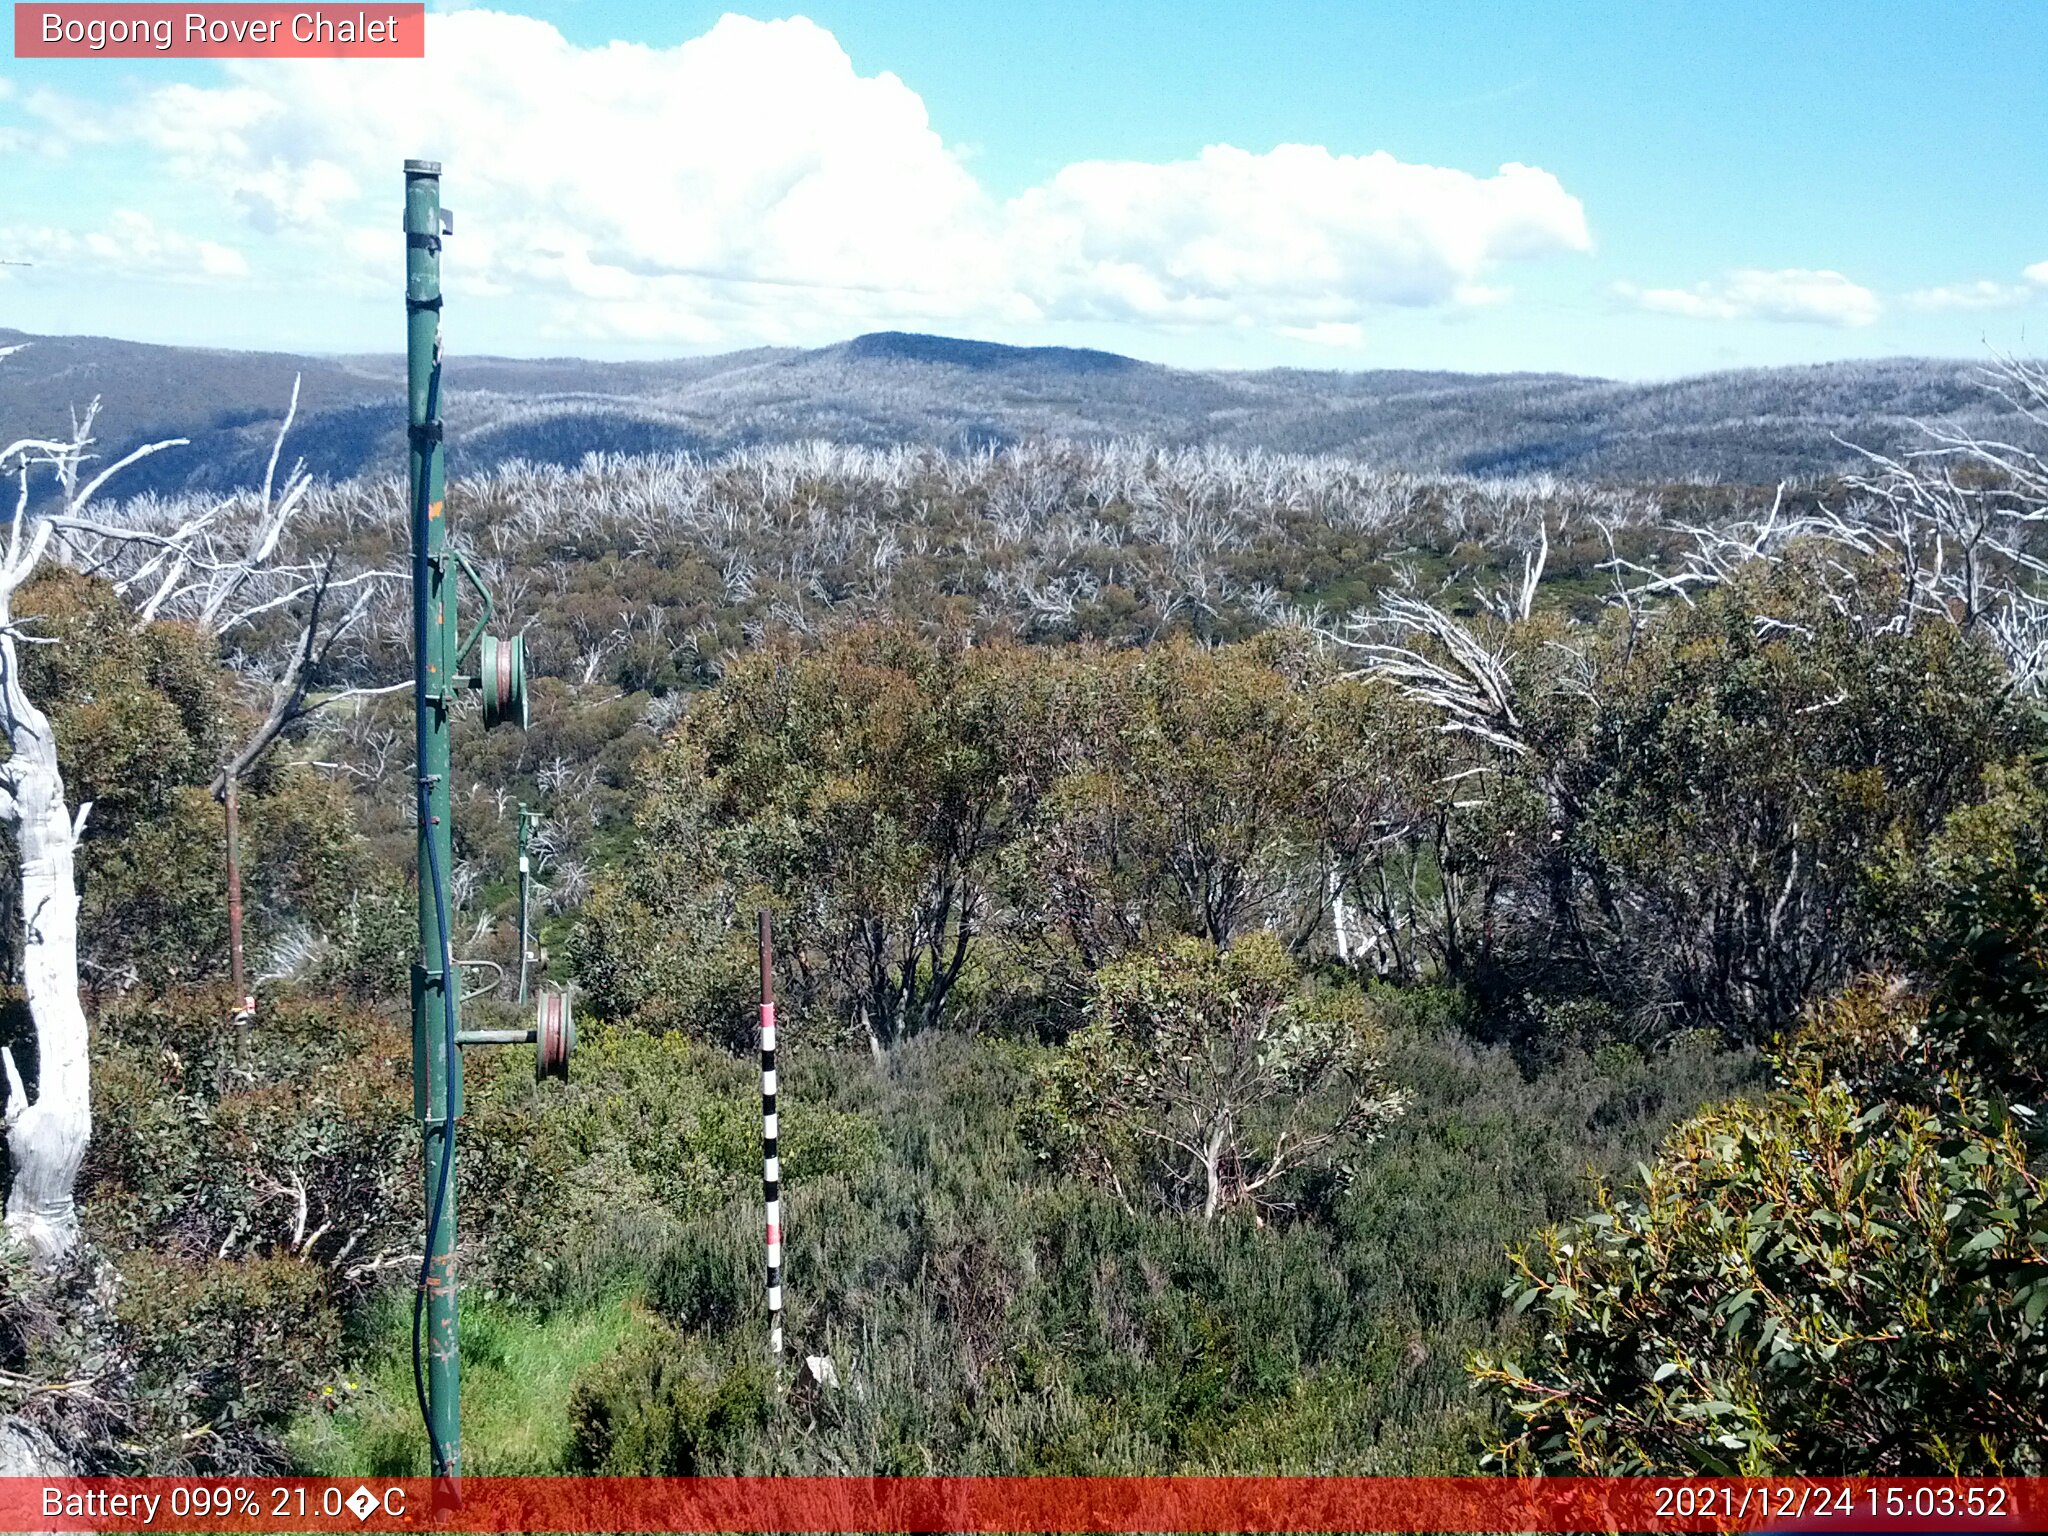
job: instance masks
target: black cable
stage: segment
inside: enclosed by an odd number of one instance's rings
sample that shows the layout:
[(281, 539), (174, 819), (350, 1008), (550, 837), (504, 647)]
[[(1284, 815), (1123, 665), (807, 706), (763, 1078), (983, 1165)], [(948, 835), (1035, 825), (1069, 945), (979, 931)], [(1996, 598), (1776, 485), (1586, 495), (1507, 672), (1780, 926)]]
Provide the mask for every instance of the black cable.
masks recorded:
[[(439, 933), (445, 1057), (442, 1147), (413, 1305), (412, 1362), (418, 1404), (429, 1441), (433, 1476), (449, 1476), (447, 1450), (434, 1429), (426, 1384), (422, 1332), (436, 1237), (452, 1182), (458, 1057), (454, 968), (445, 889), (434, 835), (431, 796), (434, 779), (422, 772), (417, 780), (419, 824), (427, 857), (422, 875), (431, 877)], [(414, 599), (416, 656), (424, 656), (429, 640), (427, 591), (416, 569)], [(415, 514), (415, 543), (425, 537), (430, 451), (423, 453)], [(416, 685), (416, 742), (423, 769), (429, 727), (424, 679)], [(437, 426), (440, 375), (440, 338), (437, 330), (425, 415)]]
[(457, 1044), (452, 955), (443, 884), (431, 821), (431, 778), (420, 777), (420, 813), (431, 872), (441, 944), (444, 1041), (446, 1054), (443, 1140), (421, 1269), (414, 1296), (412, 1338), (413, 1367), (418, 1404), (429, 1439), (434, 1476), (448, 1475), (447, 1453), (435, 1430), (428, 1400), (422, 1344), (422, 1329), (435, 1243), (452, 1178), (456, 1097)]

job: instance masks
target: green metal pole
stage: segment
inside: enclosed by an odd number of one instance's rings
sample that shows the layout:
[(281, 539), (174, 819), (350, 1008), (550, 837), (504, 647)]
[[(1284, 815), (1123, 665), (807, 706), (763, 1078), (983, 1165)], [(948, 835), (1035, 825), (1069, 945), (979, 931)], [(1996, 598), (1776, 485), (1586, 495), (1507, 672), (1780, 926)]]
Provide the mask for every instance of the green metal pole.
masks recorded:
[(412, 982), (415, 1108), (422, 1127), (428, 1218), (424, 1341), (427, 1412), (436, 1478), (460, 1476), (460, 1432), (454, 1179), (442, 1180), (446, 1150), (461, 1108), (460, 1054), (448, 1045), (449, 989), (459, 984), (444, 968), (450, 945), (447, 876), (452, 863), (450, 808), (450, 712), (455, 686), (451, 670), (457, 642), (453, 567), (446, 554), (445, 477), (440, 412), (440, 167), (436, 162), (406, 161), (405, 227), (407, 248), (408, 418), (416, 672), (416, 744), (423, 810), (418, 835), (420, 950)]
[(523, 802), (519, 808), (518, 845), (518, 918), (519, 968), (517, 1001), (523, 1005), (528, 999), (531, 952), (529, 938), (530, 832), (532, 816)]

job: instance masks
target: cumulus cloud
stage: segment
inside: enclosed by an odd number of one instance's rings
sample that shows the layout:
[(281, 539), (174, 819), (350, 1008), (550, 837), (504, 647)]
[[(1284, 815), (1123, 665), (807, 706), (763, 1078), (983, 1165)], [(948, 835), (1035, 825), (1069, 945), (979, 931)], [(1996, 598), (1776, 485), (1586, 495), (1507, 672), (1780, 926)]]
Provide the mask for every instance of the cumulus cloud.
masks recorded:
[(249, 265), (241, 252), (211, 241), (196, 240), (164, 228), (140, 212), (116, 210), (104, 229), (82, 233), (49, 227), (0, 227), (0, 247), (13, 259), (74, 272), (130, 278), (152, 278), (179, 281), (219, 281), (246, 277)]
[(1858, 326), (1874, 323), (1883, 308), (1875, 292), (1832, 270), (1746, 268), (1730, 271), (1718, 280), (1703, 282), (1688, 288), (1640, 288), (1630, 284), (1617, 284), (1618, 295), (1646, 310), (1695, 318), (1723, 320), (1761, 319), (1769, 321)]
[(672, 47), (572, 44), (547, 22), (470, 7), (431, 13), (427, 62), (246, 61), (225, 63), (222, 84), (157, 88), (97, 126), (152, 147), (171, 176), (211, 190), (259, 234), (350, 257), (365, 274), (389, 275), (398, 144), (447, 165), (446, 196), (462, 217), (447, 260), (471, 291), (527, 296), (553, 331), (708, 343), (805, 339), (871, 325), (1102, 319), (1177, 326), (1250, 325), (1336, 341), (1374, 305), (1463, 306), (1499, 298), (1501, 270), (1532, 258), (1591, 249), (1584, 208), (1548, 171), (1511, 163), (1488, 175), (1295, 144), (1260, 153), (1218, 145), (1176, 163), (1080, 162), (1007, 202), (990, 194), (932, 125), (920, 96), (890, 72), (862, 75), (830, 32), (803, 18), (764, 22), (728, 15), (702, 35)]
[(1549, 172), (1510, 163), (1491, 176), (1398, 161), (1387, 153), (1339, 156), (1320, 146), (1283, 145), (1264, 155), (1213, 145), (1191, 160), (1167, 164), (1088, 162), (1065, 167), (1045, 186), (1026, 192), (1008, 208), (1015, 246), (1027, 255), (1019, 283), (1051, 316), (1186, 321), (1228, 318), (1249, 307), (1273, 322), (1299, 328), (1343, 322), (1363, 304), (1418, 306), (1484, 302), (1493, 296), (1478, 279), (1504, 262), (1591, 247), (1583, 208)]
[(2048, 286), (2048, 260), (2028, 266), (2023, 272), (2023, 277), (2030, 283), (2043, 286)]

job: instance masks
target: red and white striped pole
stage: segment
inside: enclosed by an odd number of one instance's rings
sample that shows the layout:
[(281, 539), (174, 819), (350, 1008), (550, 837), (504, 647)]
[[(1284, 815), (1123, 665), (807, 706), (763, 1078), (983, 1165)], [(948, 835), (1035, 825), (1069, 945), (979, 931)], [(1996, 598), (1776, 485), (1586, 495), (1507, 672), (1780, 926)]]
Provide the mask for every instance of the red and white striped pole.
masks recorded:
[(769, 1318), (769, 1353), (779, 1375), (783, 1346), (782, 1307), (782, 1229), (778, 1133), (775, 1009), (772, 978), (773, 956), (770, 912), (763, 908), (758, 915), (759, 928), (761, 997), (759, 1019), (762, 1086), (767, 1309)]

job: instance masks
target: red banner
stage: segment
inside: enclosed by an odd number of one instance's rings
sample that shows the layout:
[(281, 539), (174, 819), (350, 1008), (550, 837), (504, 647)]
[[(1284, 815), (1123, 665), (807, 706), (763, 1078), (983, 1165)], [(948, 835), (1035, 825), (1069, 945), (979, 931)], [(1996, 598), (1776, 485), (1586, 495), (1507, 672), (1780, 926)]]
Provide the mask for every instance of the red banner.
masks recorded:
[(424, 58), (424, 3), (269, 3), (69, 3), (39, 4), (17, 2), (14, 7), (14, 55), (18, 58)]
[(796, 1478), (472, 1478), (455, 1485), (398, 1479), (0, 1479), (0, 1529), (15, 1531), (406, 1532), (1167, 1532), (2048, 1531), (2048, 1479), (1198, 1478)]

